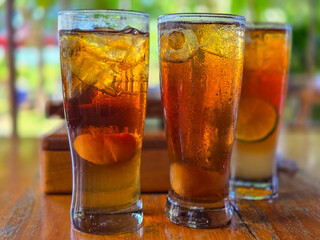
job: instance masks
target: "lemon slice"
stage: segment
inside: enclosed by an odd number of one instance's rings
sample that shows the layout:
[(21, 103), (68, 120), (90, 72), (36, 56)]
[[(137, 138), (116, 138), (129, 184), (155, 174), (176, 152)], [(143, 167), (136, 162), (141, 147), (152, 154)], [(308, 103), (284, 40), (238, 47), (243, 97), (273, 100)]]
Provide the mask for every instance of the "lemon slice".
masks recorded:
[(265, 101), (258, 98), (250, 97), (243, 97), (240, 101), (239, 110), (236, 129), (236, 133), (235, 137), (237, 141), (254, 142), (261, 141), (269, 137), (276, 129), (278, 121), (278, 113), (276, 108), (271, 104)]
[(103, 165), (108, 165), (116, 163), (124, 162), (129, 160), (135, 155), (136, 149), (136, 142), (135, 137), (128, 133), (113, 134), (95, 133), (88, 133), (77, 136), (73, 144), (74, 148), (81, 158), (96, 164)]
[(186, 198), (213, 200), (223, 199), (223, 196), (228, 185), (228, 174), (216, 171), (211, 170), (207, 170), (187, 164), (172, 163), (170, 167), (170, 178), (171, 186), (174, 192), (183, 197)]
[(168, 31), (164, 31), (164, 34), (160, 38), (160, 55), (163, 60), (170, 62), (185, 62), (194, 56), (198, 49), (198, 44), (196, 36), (192, 30), (186, 29), (182, 29), (175, 29)]

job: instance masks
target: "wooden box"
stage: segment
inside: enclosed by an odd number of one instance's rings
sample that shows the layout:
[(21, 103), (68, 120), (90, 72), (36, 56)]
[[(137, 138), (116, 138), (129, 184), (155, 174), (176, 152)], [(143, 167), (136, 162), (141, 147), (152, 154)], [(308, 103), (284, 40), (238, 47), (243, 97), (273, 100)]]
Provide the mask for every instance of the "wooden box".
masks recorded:
[[(47, 136), (42, 139), (40, 163), (41, 187), (43, 192), (51, 194), (71, 193), (72, 189), (72, 165), (66, 128), (62, 127), (55, 132)], [(169, 164), (167, 148), (164, 132), (160, 130), (155, 132), (145, 132), (142, 151), (141, 166), (141, 192), (166, 192), (169, 188)]]

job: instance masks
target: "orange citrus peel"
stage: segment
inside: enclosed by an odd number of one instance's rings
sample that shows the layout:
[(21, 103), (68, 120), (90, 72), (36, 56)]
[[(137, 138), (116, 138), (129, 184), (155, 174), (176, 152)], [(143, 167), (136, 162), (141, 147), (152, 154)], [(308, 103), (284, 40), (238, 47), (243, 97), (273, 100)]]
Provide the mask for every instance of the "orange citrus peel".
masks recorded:
[(136, 150), (136, 142), (135, 137), (128, 133), (107, 134), (103, 133), (88, 133), (77, 136), (73, 144), (74, 148), (81, 158), (96, 164), (102, 165), (106, 165), (123, 162), (130, 160), (135, 154)]
[(254, 142), (261, 141), (267, 138), (276, 130), (278, 123), (278, 112), (275, 106), (265, 101), (258, 98), (250, 97), (242, 97), (240, 101), (236, 130), (235, 138), (239, 141), (250, 142)]

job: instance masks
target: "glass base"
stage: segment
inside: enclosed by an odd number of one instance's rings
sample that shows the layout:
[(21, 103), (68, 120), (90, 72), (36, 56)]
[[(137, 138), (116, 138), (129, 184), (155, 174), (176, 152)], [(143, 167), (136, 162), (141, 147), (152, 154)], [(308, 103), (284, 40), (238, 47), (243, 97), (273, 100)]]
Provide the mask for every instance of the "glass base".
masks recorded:
[(141, 198), (140, 200), (126, 209), (122, 209), (118, 211), (105, 213), (97, 211), (98, 212), (89, 212), (85, 211), (77, 212), (71, 212), (71, 217), (72, 227), (77, 230), (83, 232), (93, 234), (102, 235), (122, 233), (131, 232), (137, 231), (141, 226), (143, 220), (142, 203)]
[(176, 198), (169, 192), (166, 205), (165, 213), (168, 219), (176, 224), (192, 228), (215, 228), (224, 226), (231, 222), (232, 214), (231, 206), (228, 199), (224, 201), (219, 205), (224, 207), (214, 207), (218, 204), (199, 204), (192, 202), (185, 202)]
[(235, 198), (249, 200), (267, 200), (276, 198), (278, 195), (278, 183), (277, 178), (276, 176), (264, 181), (262, 181), (242, 180), (238, 179), (234, 180), (230, 180), (230, 196), (231, 198)]

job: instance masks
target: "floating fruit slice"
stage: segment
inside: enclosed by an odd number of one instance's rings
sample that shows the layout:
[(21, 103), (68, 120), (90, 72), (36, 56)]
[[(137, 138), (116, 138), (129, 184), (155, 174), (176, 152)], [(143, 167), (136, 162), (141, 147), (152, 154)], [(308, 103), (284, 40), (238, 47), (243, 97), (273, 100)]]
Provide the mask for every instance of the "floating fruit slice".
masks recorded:
[(160, 39), (160, 44), (161, 46), (160, 51), (161, 58), (166, 61), (173, 62), (185, 62), (194, 56), (198, 49), (197, 39), (193, 31), (188, 29), (175, 29), (164, 33)]
[(254, 142), (263, 140), (270, 136), (275, 130), (277, 126), (278, 120), (278, 113), (276, 108), (271, 104), (267, 102), (257, 98), (251, 97), (242, 97), (240, 101), (239, 110), (236, 129), (236, 139), (239, 141)]
[(223, 199), (225, 193), (228, 186), (228, 173), (224, 174), (216, 171), (211, 171), (202, 169), (189, 165), (182, 165), (177, 163), (173, 163), (170, 168), (170, 179), (172, 188), (176, 193), (185, 198), (187, 198), (213, 200)]
[(93, 163), (103, 165), (107, 165), (115, 163), (124, 162), (129, 160), (135, 155), (136, 143), (135, 137), (128, 133), (113, 134), (97, 133), (88, 133), (77, 136), (73, 144), (73, 147), (82, 158)]

